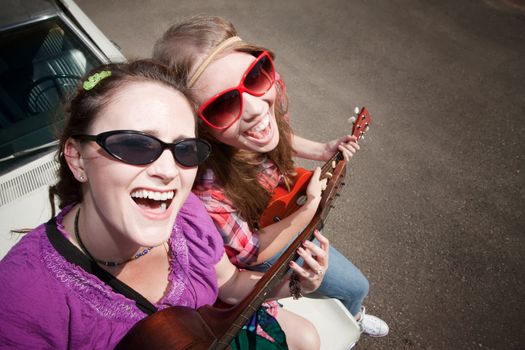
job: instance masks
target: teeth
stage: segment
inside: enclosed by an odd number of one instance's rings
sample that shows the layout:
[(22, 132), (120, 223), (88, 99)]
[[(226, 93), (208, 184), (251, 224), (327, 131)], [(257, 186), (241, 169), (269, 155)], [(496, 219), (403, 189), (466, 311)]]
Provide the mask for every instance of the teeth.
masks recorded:
[(136, 198), (145, 198), (158, 201), (163, 201), (174, 198), (174, 191), (160, 192), (154, 191), (150, 191), (142, 189), (143, 190), (137, 190), (131, 193), (131, 197)]
[(260, 123), (259, 123), (251, 129), (252, 131), (256, 132), (260, 132), (267, 128), (270, 123), (270, 118), (267, 114), (261, 121)]

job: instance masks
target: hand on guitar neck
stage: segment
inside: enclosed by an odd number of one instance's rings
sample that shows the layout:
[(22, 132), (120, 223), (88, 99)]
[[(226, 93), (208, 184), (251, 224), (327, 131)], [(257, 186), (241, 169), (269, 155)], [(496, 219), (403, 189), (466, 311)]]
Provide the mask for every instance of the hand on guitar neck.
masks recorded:
[[(262, 214), (259, 223), (261, 227), (265, 227), (279, 221), (293, 213), (301, 206), (305, 204), (307, 199), (307, 195), (306, 190), (314, 172), (301, 168), (296, 168), (297, 175), (292, 180), (292, 187), (278, 186), (274, 191), (268, 206)], [(355, 110), (356, 116), (349, 119), (353, 124), (352, 131), (352, 135), (356, 140), (360, 140), (368, 129), (371, 123), (372, 119), (367, 109), (364, 107), (360, 109), (357, 106)], [(321, 179), (330, 177), (338, 162), (348, 160), (343, 151), (337, 151), (321, 168)]]

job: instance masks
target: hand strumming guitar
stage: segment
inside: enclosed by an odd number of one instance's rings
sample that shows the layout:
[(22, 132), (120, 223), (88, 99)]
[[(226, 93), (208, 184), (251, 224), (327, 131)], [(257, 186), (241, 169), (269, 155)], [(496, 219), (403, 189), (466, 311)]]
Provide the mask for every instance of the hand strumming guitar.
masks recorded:
[[(322, 196), (322, 191), (326, 188), (327, 182), (327, 178), (321, 179), (321, 167), (316, 167), (313, 173), (309, 183), (307, 187), (306, 192), (307, 197), (305, 205), (313, 209), (312, 216), (316, 211)], [(308, 223), (311, 217), (305, 222)]]

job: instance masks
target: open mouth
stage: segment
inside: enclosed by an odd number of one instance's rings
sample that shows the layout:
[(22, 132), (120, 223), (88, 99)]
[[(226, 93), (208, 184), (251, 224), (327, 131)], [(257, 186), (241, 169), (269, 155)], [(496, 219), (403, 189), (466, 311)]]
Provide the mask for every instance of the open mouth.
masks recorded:
[(245, 135), (253, 139), (257, 140), (261, 140), (266, 138), (270, 135), (271, 131), (270, 115), (269, 112), (261, 119), (262, 120), (250, 129), (244, 132)]
[(142, 209), (151, 212), (160, 214), (165, 212), (170, 205), (175, 195), (175, 191), (155, 191), (143, 189), (132, 191), (131, 196), (135, 203)]

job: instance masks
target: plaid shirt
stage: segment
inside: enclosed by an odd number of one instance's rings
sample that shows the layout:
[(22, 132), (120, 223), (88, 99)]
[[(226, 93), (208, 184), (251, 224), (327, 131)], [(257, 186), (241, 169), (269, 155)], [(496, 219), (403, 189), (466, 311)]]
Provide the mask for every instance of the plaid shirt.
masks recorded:
[[(209, 169), (196, 181), (193, 191), (203, 202), (209, 214), (212, 218), (218, 230), (221, 234), (224, 242), (225, 250), (231, 262), (240, 268), (247, 267), (257, 260), (260, 247), (259, 236), (257, 232), (252, 232), (247, 223), (239, 214), (231, 202), (225, 195), (221, 188), (216, 184), (214, 172)], [(271, 160), (268, 160), (261, 165), (261, 171), (258, 179), (262, 185), (271, 191), (280, 184), (281, 175), (277, 167)], [(285, 111), (287, 106), (286, 88), (284, 82), (278, 74), (276, 76), (276, 89), (281, 91), (277, 95), (281, 97), (278, 102)], [(279, 306), (278, 302), (274, 300), (263, 303), (262, 305), (271, 316), (277, 317)], [(262, 336), (272, 341), (274, 340), (262, 329), (260, 325), (257, 325), (257, 333)], [(283, 117), (288, 121), (288, 114)]]
[[(193, 191), (203, 202), (206, 208), (222, 236), (227, 254), (233, 264), (240, 267), (246, 267), (256, 261), (259, 253), (260, 245), (258, 231), (252, 232), (247, 223), (239, 214), (222, 190), (215, 181), (215, 176), (211, 170), (207, 170), (199, 180), (198, 184), (194, 187)], [(271, 192), (279, 183), (280, 179), (280, 172), (272, 161), (268, 160), (261, 165), (262, 170), (259, 174), (259, 182)]]
[[(206, 208), (213, 220), (224, 241), (225, 250), (231, 262), (235, 265), (242, 268), (247, 266), (257, 260), (260, 245), (258, 233), (250, 230), (246, 221), (242, 219), (232, 204), (224, 194), (222, 190), (216, 183), (213, 171), (208, 169), (202, 176), (194, 187), (193, 191), (203, 202)], [(262, 170), (259, 174), (259, 182), (271, 192), (278, 185), (281, 177), (280, 173), (275, 165), (272, 161), (268, 160), (261, 165)], [(278, 301), (269, 301), (262, 304), (268, 314), (277, 317), (279, 306)], [(260, 325), (257, 325), (257, 333), (262, 336), (272, 341), (274, 340), (262, 329)]]

